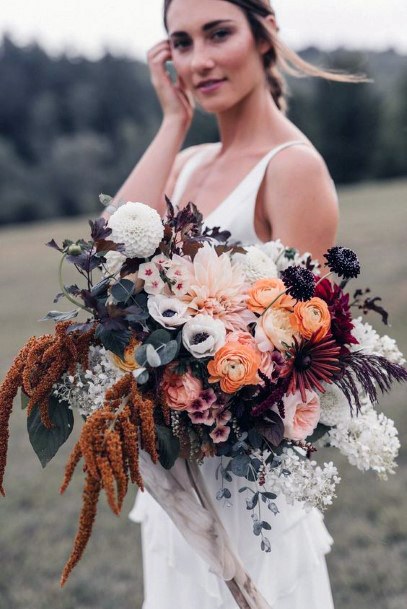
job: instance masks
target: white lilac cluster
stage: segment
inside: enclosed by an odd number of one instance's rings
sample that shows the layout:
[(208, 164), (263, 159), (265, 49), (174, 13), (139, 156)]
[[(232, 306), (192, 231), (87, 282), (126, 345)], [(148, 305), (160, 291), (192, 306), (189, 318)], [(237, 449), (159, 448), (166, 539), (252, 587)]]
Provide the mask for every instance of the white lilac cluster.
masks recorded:
[(126, 259), (125, 255), (117, 251), (111, 251), (107, 252), (105, 256), (106, 260), (103, 271), (103, 276), (105, 277), (110, 276), (114, 276), (119, 275), (121, 269)]
[(60, 382), (54, 385), (54, 395), (61, 401), (67, 401), (72, 409), (77, 409), (81, 415), (88, 416), (103, 406), (105, 393), (124, 373), (116, 366), (106, 350), (102, 347), (98, 346), (90, 346), (89, 355), (89, 369), (85, 371), (78, 367), (77, 373), (72, 376), (65, 373)]
[(129, 202), (119, 208), (110, 218), (108, 222), (108, 227), (112, 229), (111, 239), (115, 242), (124, 244), (126, 256), (130, 258), (147, 258), (153, 255), (163, 237), (164, 228), (160, 217), (156, 210), (140, 202)]
[(320, 423), (329, 426), (334, 426), (342, 422), (348, 421), (351, 417), (351, 410), (348, 402), (342, 391), (334, 384), (324, 384), (325, 393), (319, 394), (320, 400)]
[(400, 365), (404, 365), (406, 361), (402, 353), (399, 349), (395, 340), (386, 335), (382, 336), (379, 335), (370, 324), (363, 322), (362, 317), (353, 320), (354, 327), (351, 334), (356, 338), (359, 344), (355, 344), (351, 346), (351, 349), (354, 353), (360, 351), (364, 353), (378, 355), (384, 357), (392, 363)]
[(329, 431), (329, 439), (331, 446), (337, 447), (348, 459), (350, 463), (362, 471), (375, 470), (380, 478), (386, 480), (389, 474), (394, 474), (397, 466), (395, 462), (400, 446), (397, 430), (392, 420), (388, 418), (382, 413), (377, 413), (367, 399), (359, 414), (353, 417), (349, 421), (340, 423), (334, 428)]
[(306, 508), (316, 507), (323, 510), (332, 503), (335, 496), (336, 485), (341, 481), (337, 469), (332, 462), (324, 463), (323, 467), (319, 466), (316, 461), (307, 459), (292, 448), (284, 449), (281, 458), (281, 463), (267, 473), (267, 483), (274, 492), (281, 493), (285, 496), (287, 503), (292, 504), (297, 501), (303, 502)]

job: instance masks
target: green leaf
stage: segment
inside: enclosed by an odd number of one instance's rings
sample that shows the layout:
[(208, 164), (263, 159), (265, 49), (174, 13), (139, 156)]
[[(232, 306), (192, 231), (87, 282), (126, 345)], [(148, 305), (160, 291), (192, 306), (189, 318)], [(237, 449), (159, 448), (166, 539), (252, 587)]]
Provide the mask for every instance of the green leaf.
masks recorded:
[(168, 343), (173, 339), (170, 333), (164, 329), (160, 329), (155, 331), (150, 335), (146, 341), (146, 344), (152, 344), (156, 349)]
[(250, 461), (250, 457), (244, 454), (241, 454), (236, 456), (231, 460), (230, 465), (231, 470), (234, 475), (242, 477), (246, 477), (249, 473)]
[(39, 321), (54, 321), (56, 322), (67, 321), (77, 317), (80, 309), (76, 309), (66, 312), (61, 312), (53, 310), (48, 312), (47, 315), (40, 319)]
[(27, 408), (29, 400), (29, 398), (22, 389), (21, 392), (21, 406), (22, 410), (25, 410)]
[(164, 468), (168, 470), (172, 468), (180, 452), (180, 444), (178, 438), (173, 435), (171, 429), (165, 426), (157, 425), (156, 430), (158, 443), (159, 461)]
[(318, 424), (312, 435), (307, 438), (307, 442), (313, 443), (317, 441), (323, 437), (331, 428), (330, 426), (327, 426), (321, 423), (318, 423)]
[(161, 361), (161, 365), (165, 365), (171, 362), (175, 358), (178, 353), (179, 349), (179, 345), (177, 340), (172, 340), (163, 347), (163, 348), (159, 350), (159, 354)]
[(135, 285), (132, 281), (125, 279), (121, 279), (118, 283), (114, 284), (111, 289), (111, 293), (115, 300), (120, 303), (127, 303), (131, 297), (135, 289)]
[(74, 422), (73, 413), (67, 402), (59, 402), (56, 397), (51, 396), (49, 403), (49, 415), (54, 427), (48, 430), (41, 421), (40, 412), (39, 407), (35, 406), (27, 419), (27, 428), (31, 444), (40, 461), (43, 468), (48, 464), (68, 438), (73, 430)]
[(148, 363), (151, 367), (158, 367), (162, 364), (161, 360), (160, 355), (153, 346), (152, 344), (147, 344), (146, 347), (146, 355)]
[(124, 357), (124, 352), (130, 341), (131, 337), (131, 332), (126, 329), (114, 330), (110, 330), (109, 328), (105, 328), (102, 324), (99, 324), (96, 330), (95, 335), (102, 343), (106, 350), (111, 351), (123, 359)]

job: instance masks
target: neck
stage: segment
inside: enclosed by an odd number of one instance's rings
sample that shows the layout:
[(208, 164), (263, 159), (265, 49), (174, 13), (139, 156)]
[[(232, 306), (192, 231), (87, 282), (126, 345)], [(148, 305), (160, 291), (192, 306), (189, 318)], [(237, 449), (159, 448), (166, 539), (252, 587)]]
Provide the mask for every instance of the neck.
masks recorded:
[(277, 107), (268, 90), (263, 85), (254, 89), (236, 105), (223, 112), (216, 114), (222, 147), (222, 153), (232, 150), (257, 151), (263, 147), (267, 148), (274, 135), (278, 140), (278, 133), (286, 119)]

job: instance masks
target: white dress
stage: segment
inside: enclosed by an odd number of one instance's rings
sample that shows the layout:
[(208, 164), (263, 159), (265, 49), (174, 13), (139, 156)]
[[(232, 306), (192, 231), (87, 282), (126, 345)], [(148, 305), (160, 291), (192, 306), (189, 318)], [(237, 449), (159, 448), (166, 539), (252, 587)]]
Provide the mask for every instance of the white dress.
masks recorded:
[[(252, 521), (242, 496), (237, 492), (245, 480), (233, 476), (233, 482), (227, 484), (232, 493), (231, 506), (215, 500), (216, 508), (247, 571), (272, 609), (299, 609), (305, 607), (316, 609), (334, 609), (325, 557), (333, 542), (324, 525), (322, 515), (315, 508), (307, 513), (301, 505), (288, 506), (281, 496), (276, 502), (281, 512), (275, 516), (270, 512), (268, 517), (273, 529), (267, 532), (272, 548), (271, 553), (261, 552), (259, 538), (252, 533)], [(134, 507), (129, 516), (131, 520), (142, 524), (142, 540), (145, 602), (142, 609), (236, 609), (237, 605), (224, 582), (211, 572), (206, 564), (187, 543), (165, 512), (147, 492), (138, 492)], [(231, 231), (233, 238), (247, 244), (259, 242), (254, 227), (254, 211), (257, 194), (269, 162), (282, 149), (303, 142), (289, 142), (270, 151), (249, 173), (236, 188), (204, 221), (209, 226), (217, 226)], [(174, 205), (179, 204), (189, 178), (198, 165), (221, 143), (215, 143), (200, 150), (188, 160), (180, 174), (172, 198)], [(201, 468), (210, 492), (214, 498), (220, 486), (214, 474), (220, 458), (214, 457), (205, 461)]]

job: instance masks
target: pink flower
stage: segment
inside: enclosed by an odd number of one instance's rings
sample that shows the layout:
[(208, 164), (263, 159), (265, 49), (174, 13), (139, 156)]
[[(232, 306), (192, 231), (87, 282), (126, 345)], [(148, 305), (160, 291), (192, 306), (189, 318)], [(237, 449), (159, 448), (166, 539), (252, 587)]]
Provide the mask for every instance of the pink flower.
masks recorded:
[(207, 409), (209, 410), (193, 412), (188, 412), (188, 416), (193, 424), (202, 424), (210, 426), (214, 424), (215, 419), (212, 413), (212, 409)]
[(232, 413), (228, 410), (224, 410), (218, 414), (217, 414), (215, 410), (215, 417), (217, 425), (226, 425), (227, 421), (228, 423), (232, 417)]
[(200, 313), (208, 315), (223, 322), (227, 330), (245, 330), (250, 322), (256, 321), (255, 315), (246, 307), (247, 295), (247, 286), (244, 275), (238, 266), (232, 266), (230, 255), (225, 253), (218, 256), (215, 249), (206, 242), (195, 256), (193, 263), (181, 257), (179, 264), (184, 264), (188, 272), (187, 282), (189, 286), (188, 291), (182, 299), (188, 303), (190, 315), (195, 315)]
[(170, 364), (165, 370), (161, 386), (168, 406), (174, 410), (182, 411), (188, 409), (194, 401), (198, 399), (202, 389), (201, 381), (192, 375), (190, 371), (188, 371), (181, 375), (174, 372), (175, 364)]
[[(283, 420), (284, 424), (284, 434), (285, 438), (293, 440), (304, 440), (312, 434), (318, 423), (320, 418), (320, 401), (318, 396), (315, 392), (306, 390), (306, 398), (305, 402), (302, 400), (300, 390), (283, 398), (285, 415)], [(277, 406), (273, 406), (272, 409), (278, 412)]]
[(218, 443), (224, 442), (228, 439), (231, 430), (230, 427), (221, 425), (217, 425), (213, 431), (209, 434), (215, 444)]

